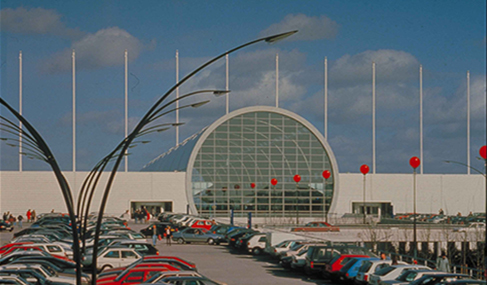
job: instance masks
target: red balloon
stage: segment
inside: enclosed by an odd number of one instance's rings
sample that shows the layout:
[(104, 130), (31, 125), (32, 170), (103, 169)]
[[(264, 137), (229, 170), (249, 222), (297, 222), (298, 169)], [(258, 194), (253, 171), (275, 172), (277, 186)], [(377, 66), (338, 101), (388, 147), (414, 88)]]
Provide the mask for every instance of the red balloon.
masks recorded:
[(297, 174), (293, 177), (293, 178), (296, 183), (299, 183), (301, 179), (301, 176)]
[(485, 145), (481, 147), (479, 151), (480, 155), (483, 159), (487, 159), (487, 146)]
[(409, 162), (412, 168), (416, 169), (416, 168), (420, 166), (420, 159), (417, 157), (415, 156), (411, 158)]
[(273, 178), (272, 180), (271, 178), (271, 183), (274, 187), (278, 182), (277, 179)]
[(255, 183), (251, 183), (250, 185), (253, 190), (256, 186), (256, 184)]
[(361, 166), (360, 169), (361, 173), (364, 175), (366, 175), (369, 171), (369, 166), (365, 164)]
[(326, 170), (322, 172), (322, 174), (325, 179), (328, 179), (331, 175), (330, 171)]

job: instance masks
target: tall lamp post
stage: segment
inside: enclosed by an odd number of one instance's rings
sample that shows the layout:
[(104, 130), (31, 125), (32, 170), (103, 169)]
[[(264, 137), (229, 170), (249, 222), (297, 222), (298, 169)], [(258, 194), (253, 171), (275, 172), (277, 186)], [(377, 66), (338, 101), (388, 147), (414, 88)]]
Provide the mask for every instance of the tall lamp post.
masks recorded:
[(325, 222), (328, 222), (328, 211), (326, 208), (326, 189), (327, 181), (330, 177), (331, 176), (331, 172), (328, 170), (324, 170), (326, 171), (323, 171), (322, 175), (325, 180), (323, 192), (323, 210), (325, 214)]
[(420, 165), (420, 159), (415, 156), (410, 159), (409, 163), (410, 165), (413, 169), (413, 237), (414, 255), (414, 259), (417, 260), (417, 239), (416, 218), (416, 170)]
[[(301, 180), (301, 176), (297, 174), (295, 175), (294, 175), (293, 179), (296, 183), (296, 197), (299, 197), (298, 184)], [(299, 224), (299, 214), (298, 203), (298, 199), (296, 199), (296, 225)]]
[[(486, 191), (485, 192), (486, 197), (485, 204), (485, 213), (486, 217), (485, 218), (485, 222), (487, 225), (487, 146), (485, 145), (480, 148), (479, 152), (480, 156), (484, 159), (484, 167), (485, 175), (484, 173)], [(487, 279), (486, 275), (487, 273), (487, 229), (485, 233), (484, 250), (484, 278), (486, 278)]]
[(360, 167), (360, 170), (363, 175), (363, 224), (366, 224), (366, 202), (365, 204), (366, 198), (366, 175), (369, 171), (370, 170), (368, 165), (365, 164)]
[(273, 187), (275, 189), (276, 184), (277, 186), (278, 180), (274, 178), (270, 180), (272, 187), (269, 188), (269, 195), (268, 199), (269, 199), (268, 203), (269, 211), (269, 218), (271, 215), (271, 206), (272, 208), (271, 193)]

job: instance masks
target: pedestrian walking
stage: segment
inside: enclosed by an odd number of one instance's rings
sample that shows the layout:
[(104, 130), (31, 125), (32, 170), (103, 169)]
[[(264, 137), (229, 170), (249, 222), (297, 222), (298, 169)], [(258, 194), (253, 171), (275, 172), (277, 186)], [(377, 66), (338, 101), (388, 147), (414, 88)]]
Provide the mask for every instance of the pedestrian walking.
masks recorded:
[(35, 209), (33, 209), (31, 213), (31, 222), (35, 222), (37, 220), (36, 213)]
[(170, 226), (167, 226), (165, 230), (166, 232), (165, 231), (166, 241), (166, 245), (171, 245), (171, 239), (172, 235), (171, 228)]
[(447, 272), (449, 273), (451, 272), (450, 267), (449, 261), (447, 257), (446, 256), (445, 252), (442, 252), (441, 256), (437, 259), (436, 269), (443, 272)]
[(30, 209), (28, 209), (27, 213), (26, 211), (27, 222), (31, 222), (31, 216), (32, 214)]
[(24, 216), (20, 215), (17, 217), (19, 228), (22, 228), (22, 225), (23, 217)]
[(156, 246), (156, 243), (158, 238), (158, 234), (156, 225), (153, 225), (153, 229), (152, 230), (153, 234), (152, 239), (153, 246)]

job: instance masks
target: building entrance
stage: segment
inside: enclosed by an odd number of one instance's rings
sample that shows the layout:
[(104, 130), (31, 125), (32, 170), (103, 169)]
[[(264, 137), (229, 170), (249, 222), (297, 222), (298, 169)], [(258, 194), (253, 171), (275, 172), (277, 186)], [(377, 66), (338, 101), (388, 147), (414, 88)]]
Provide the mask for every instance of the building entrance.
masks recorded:
[(145, 209), (155, 217), (159, 214), (163, 212), (172, 212), (173, 206), (173, 202), (171, 201), (131, 201), (130, 204), (130, 210), (132, 215), (136, 210), (141, 209)]
[(362, 202), (354, 202), (352, 203), (353, 213), (358, 214), (363, 214), (386, 218), (389, 217), (393, 217), (393, 207), (391, 202), (366, 202), (365, 205), (365, 209), (364, 207), (364, 203)]

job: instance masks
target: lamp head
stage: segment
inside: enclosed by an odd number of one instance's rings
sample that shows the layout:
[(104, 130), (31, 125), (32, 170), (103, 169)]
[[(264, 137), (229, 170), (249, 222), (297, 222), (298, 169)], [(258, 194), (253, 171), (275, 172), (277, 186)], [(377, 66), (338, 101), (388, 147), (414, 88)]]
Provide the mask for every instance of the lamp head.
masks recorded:
[(298, 30), (288, 32), (279, 34), (265, 38), (265, 41), (269, 43), (273, 43), (284, 39), (298, 32)]
[(217, 97), (221, 96), (222, 95), (227, 94), (231, 92), (230, 90), (215, 90), (217, 91), (213, 91), (213, 94)]
[(197, 108), (202, 106), (210, 102), (210, 100), (205, 100), (207, 101), (204, 101), (196, 103), (189, 105), (193, 108)]

